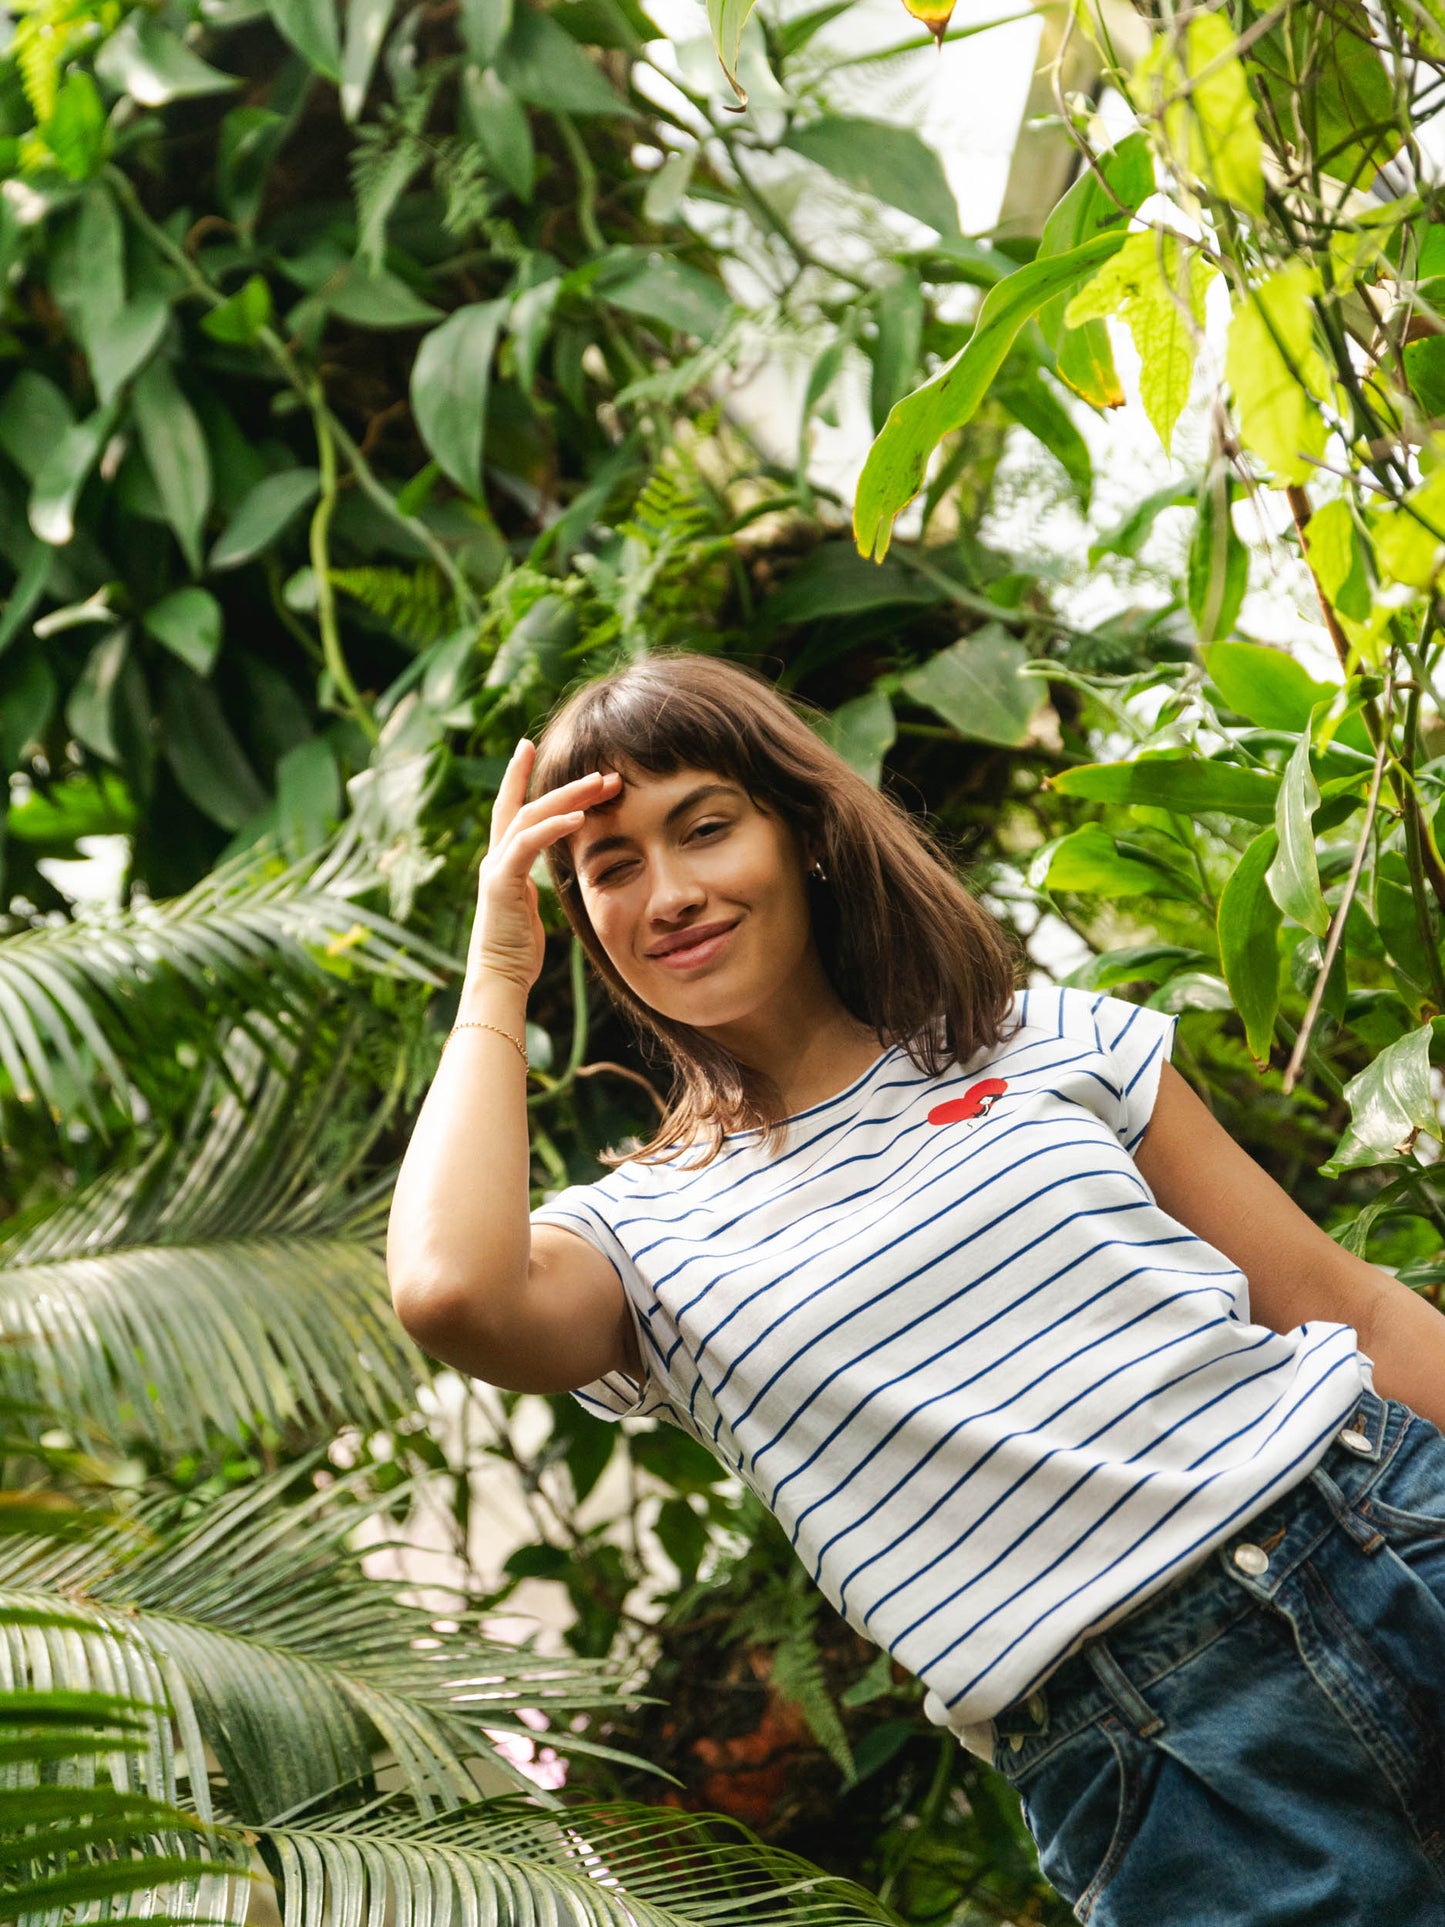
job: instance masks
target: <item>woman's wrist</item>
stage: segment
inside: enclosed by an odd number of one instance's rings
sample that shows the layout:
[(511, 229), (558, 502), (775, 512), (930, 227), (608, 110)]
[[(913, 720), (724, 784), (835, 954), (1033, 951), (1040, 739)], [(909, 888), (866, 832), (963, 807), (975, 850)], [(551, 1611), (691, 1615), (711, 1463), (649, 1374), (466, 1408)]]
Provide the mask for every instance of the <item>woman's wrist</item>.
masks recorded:
[(518, 981), (486, 968), (468, 964), (455, 1019), (455, 1023), (484, 1021), (506, 1025), (520, 1035), (524, 1033), (529, 989)]

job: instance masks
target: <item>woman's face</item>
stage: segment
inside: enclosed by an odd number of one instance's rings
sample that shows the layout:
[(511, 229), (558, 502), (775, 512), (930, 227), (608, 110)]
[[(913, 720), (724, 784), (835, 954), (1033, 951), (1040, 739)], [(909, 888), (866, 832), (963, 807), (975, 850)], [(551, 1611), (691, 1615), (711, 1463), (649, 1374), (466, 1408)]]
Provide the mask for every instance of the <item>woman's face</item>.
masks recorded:
[[(786, 821), (757, 807), (739, 783), (708, 770), (681, 770), (666, 777), (623, 768), (618, 795), (591, 808), (570, 843), (582, 899), (599, 940), (626, 986), (643, 1002), (667, 1017), (710, 1028), (747, 1018), (798, 970), (813, 940), (803, 851)], [(712, 930), (727, 925), (717, 940), (658, 954), (678, 938)]]

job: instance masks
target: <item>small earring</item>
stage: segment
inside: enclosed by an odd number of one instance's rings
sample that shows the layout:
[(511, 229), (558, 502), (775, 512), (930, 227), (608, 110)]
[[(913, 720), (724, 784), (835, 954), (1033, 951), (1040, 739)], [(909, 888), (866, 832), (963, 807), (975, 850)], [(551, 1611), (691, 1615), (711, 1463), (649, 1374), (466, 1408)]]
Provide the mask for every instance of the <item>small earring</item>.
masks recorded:
[(808, 873), (821, 881), (827, 881), (827, 873), (822, 867), (820, 861), (815, 861)]

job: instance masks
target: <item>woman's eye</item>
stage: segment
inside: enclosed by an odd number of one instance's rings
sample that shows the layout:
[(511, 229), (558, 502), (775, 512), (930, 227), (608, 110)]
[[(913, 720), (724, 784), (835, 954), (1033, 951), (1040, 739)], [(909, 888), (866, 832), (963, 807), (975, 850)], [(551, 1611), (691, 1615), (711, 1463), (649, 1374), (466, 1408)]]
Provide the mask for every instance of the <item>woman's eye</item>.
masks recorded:
[[(691, 834), (694, 838), (708, 831), (728, 829), (729, 825), (725, 820), (711, 820), (695, 826)], [(597, 885), (604, 884), (628, 868), (628, 863), (624, 862), (612, 866), (597, 875), (593, 882)]]

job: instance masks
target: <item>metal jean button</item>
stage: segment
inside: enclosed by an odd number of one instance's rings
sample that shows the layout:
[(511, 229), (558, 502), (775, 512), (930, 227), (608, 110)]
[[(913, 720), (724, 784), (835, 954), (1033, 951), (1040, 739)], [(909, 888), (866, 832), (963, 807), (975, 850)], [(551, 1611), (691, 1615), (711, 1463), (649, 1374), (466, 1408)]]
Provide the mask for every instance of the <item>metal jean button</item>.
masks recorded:
[(1367, 1454), (1373, 1451), (1372, 1442), (1366, 1434), (1352, 1428), (1346, 1428), (1338, 1435), (1340, 1443), (1357, 1452)]
[(1257, 1577), (1267, 1571), (1269, 1564), (1269, 1556), (1261, 1547), (1253, 1543), (1243, 1543), (1236, 1547), (1233, 1553), (1234, 1563), (1242, 1570)]

